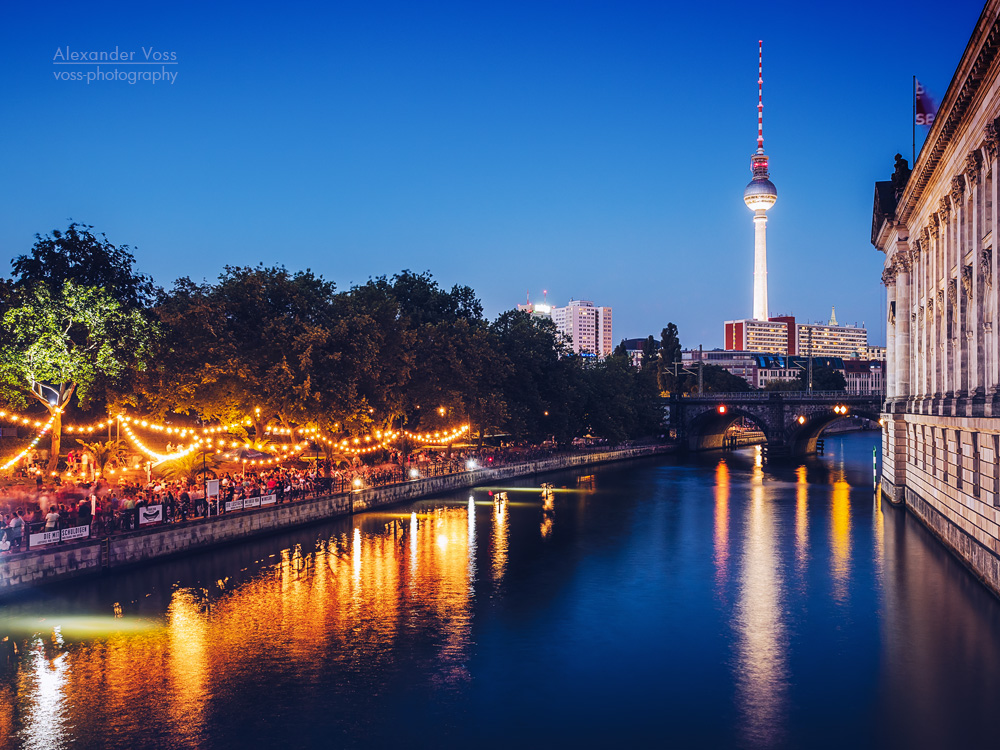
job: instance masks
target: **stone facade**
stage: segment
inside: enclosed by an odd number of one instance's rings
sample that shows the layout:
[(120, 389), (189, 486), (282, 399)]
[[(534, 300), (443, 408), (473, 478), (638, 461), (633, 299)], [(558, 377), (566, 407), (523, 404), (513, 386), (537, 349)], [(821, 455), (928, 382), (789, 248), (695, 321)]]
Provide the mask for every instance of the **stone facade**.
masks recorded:
[(912, 172), (899, 156), (892, 180), (876, 184), (871, 242), (886, 255), (882, 279), (887, 288), (887, 398), (883, 416), (883, 492), (891, 501), (906, 504), (995, 591), (1000, 593), (1000, 489), (996, 462), (1000, 449), (1000, 348), (998, 342), (997, 256), (992, 235), (997, 224), (998, 129), (1000, 122), (1000, 0), (990, 0), (984, 9)]
[(517, 477), (593, 464), (637, 458), (665, 452), (668, 446), (655, 445), (600, 452), (585, 453), (490, 469), (482, 469), (293, 503), (226, 514), (216, 517), (119, 534), (109, 538), (62, 545), (50, 550), (26, 552), (4, 557), (0, 566), (0, 597), (25, 591), (35, 586), (99, 573), (107, 569), (136, 565), (285, 530), (358, 512)]

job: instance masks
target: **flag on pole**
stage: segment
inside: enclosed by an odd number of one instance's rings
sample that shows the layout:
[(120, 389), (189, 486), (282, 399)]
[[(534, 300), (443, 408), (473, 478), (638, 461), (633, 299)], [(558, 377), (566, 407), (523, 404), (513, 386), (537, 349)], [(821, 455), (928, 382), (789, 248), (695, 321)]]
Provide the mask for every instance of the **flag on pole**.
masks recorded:
[(917, 80), (914, 87), (914, 95), (915, 99), (914, 108), (914, 118), (915, 124), (925, 126), (929, 128), (932, 126), (937, 113), (937, 107), (933, 100), (921, 83)]

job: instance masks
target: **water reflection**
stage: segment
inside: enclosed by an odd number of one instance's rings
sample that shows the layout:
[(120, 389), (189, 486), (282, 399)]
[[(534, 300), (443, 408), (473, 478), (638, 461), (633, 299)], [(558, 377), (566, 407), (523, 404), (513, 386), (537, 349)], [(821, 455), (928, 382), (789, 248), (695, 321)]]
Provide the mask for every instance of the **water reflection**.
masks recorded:
[(493, 553), (492, 570), (494, 580), (498, 582), (502, 580), (506, 569), (508, 548), (508, 534), (507, 511), (508, 501), (506, 492), (498, 492), (493, 499)]
[(842, 604), (848, 599), (851, 567), (851, 489), (842, 468), (834, 472), (830, 505), (831, 578), (835, 599)]
[(795, 544), (796, 570), (800, 581), (804, 579), (809, 553), (809, 534), (808, 501), (809, 486), (806, 467), (803, 465), (796, 468)]
[(474, 496), (470, 495), (468, 502), (467, 511), (468, 561), (468, 570), (467, 574), (470, 592), (471, 595), (474, 587), (477, 568), (476, 563), (476, 525), (475, 502)]
[(39, 634), (32, 639), (28, 652), (29, 669), (23, 673), (19, 691), (26, 699), (25, 724), (31, 729), (21, 734), (22, 746), (30, 750), (42, 750), (65, 747), (70, 741), (65, 731), (68, 720), (65, 691), (69, 667), (69, 655), (62, 651), (64, 641), (57, 625), (51, 632), (51, 640), (47, 641)]
[[(19, 670), (0, 683), (0, 740), (22, 747), (210, 748), (230, 747), (393, 746), (426, 736), (447, 747), (508, 746), (528, 736), (574, 746), (783, 747), (991, 747), (995, 742), (994, 702), (1000, 688), (1000, 605), (906, 512), (871, 503), (871, 442), (858, 441), (857, 460), (830, 455), (793, 466), (759, 465), (755, 450), (690, 460), (610, 467), (577, 486), (575, 474), (564, 475), (553, 503), (534, 486), (500, 487), (518, 502), (477, 490), (348, 519), (67, 587), (59, 593), (0, 609), (0, 633), (14, 632), (23, 649)], [(558, 514), (560, 534), (540, 532), (539, 522)]]
[(543, 538), (549, 537), (552, 533), (554, 522), (554, 515), (555, 511), (554, 504), (554, 500), (555, 494), (551, 485), (546, 483), (542, 483), (543, 517), (540, 526), (540, 533)]
[(725, 460), (720, 460), (716, 468), (715, 481), (714, 543), (714, 556), (716, 584), (719, 588), (725, 583), (727, 575), (729, 552), (729, 468)]
[(206, 603), (202, 592), (188, 589), (174, 591), (167, 611), (169, 646), (168, 676), (169, 695), (167, 716), (173, 725), (173, 731), (179, 736), (191, 735), (196, 736), (201, 734), (205, 720), (205, 709), (210, 697), (207, 684), (209, 667), (207, 630), (209, 625), (206, 613)]
[(742, 729), (746, 741), (752, 745), (771, 745), (779, 740), (783, 732), (787, 682), (787, 661), (784, 617), (782, 611), (782, 584), (778, 557), (779, 543), (774, 510), (764, 486), (763, 467), (756, 461), (752, 471), (748, 515), (744, 530), (745, 536), (738, 598), (736, 603), (735, 622), (737, 633), (737, 688), (739, 709), (742, 715)]

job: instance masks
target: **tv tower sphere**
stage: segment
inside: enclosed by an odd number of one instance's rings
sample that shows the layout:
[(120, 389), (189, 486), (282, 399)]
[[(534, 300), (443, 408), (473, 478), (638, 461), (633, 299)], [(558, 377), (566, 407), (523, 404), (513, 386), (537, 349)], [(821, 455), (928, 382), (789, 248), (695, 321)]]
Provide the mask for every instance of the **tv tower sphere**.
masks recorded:
[(763, 169), (758, 171), (756, 163), (758, 154), (754, 154), (754, 177), (744, 190), (744, 201), (748, 208), (754, 211), (765, 211), (776, 203), (777, 192), (774, 185), (768, 178), (766, 156), (763, 162)]

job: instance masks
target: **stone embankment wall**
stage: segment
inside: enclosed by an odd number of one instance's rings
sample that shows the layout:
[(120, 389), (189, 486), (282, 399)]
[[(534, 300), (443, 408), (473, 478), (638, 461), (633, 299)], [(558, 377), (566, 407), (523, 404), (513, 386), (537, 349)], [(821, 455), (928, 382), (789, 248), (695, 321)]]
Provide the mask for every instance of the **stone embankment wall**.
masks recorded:
[(882, 492), (894, 504), (904, 504), (996, 594), (1000, 596), (1000, 453), (1000, 431), (995, 417), (961, 417), (895, 413), (884, 417)]
[(656, 445), (568, 456), (424, 479), (393, 485), (229, 514), (115, 535), (106, 539), (67, 544), (49, 550), (19, 553), (0, 558), (0, 597), (47, 583), (100, 573), (104, 570), (145, 563), (171, 556), (186, 553), (355, 513), (476, 486), (539, 473), (648, 456), (669, 451), (672, 446)]

